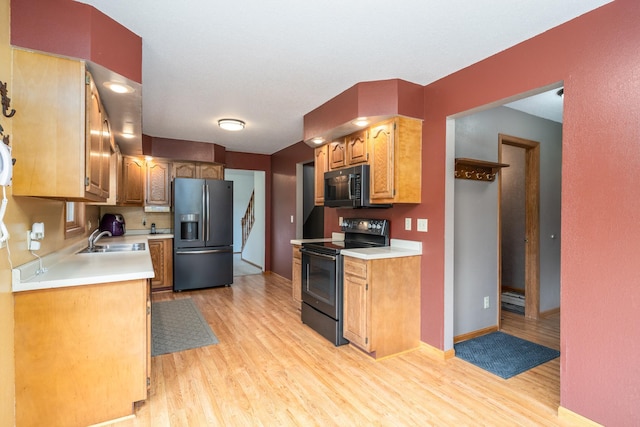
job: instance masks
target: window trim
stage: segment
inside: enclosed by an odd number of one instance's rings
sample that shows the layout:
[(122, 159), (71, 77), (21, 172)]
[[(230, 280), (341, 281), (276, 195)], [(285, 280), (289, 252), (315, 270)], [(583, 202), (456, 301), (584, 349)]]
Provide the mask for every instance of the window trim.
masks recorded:
[[(65, 202), (64, 208), (65, 230), (65, 239), (79, 236), (84, 234), (86, 230), (85, 221), (85, 204), (78, 202)], [(67, 211), (70, 204), (74, 205), (73, 206), (74, 214), (72, 220), (67, 220)]]

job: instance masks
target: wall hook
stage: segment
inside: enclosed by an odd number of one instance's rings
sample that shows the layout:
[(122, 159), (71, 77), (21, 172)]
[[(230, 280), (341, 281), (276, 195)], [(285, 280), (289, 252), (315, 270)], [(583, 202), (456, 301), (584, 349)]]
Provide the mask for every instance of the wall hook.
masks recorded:
[(11, 100), (7, 95), (7, 83), (0, 81), (0, 87), (1, 101), (3, 109), (3, 115), (8, 118), (11, 118), (16, 113), (16, 109), (11, 109), (9, 113), (6, 113), (9, 111)]

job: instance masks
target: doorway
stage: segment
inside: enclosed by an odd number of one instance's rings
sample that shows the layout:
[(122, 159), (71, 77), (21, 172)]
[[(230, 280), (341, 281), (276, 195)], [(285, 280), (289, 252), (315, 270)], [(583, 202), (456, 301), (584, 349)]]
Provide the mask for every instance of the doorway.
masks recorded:
[(500, 191), (499, 196), (499, 277), (500, 295), (507, 291), (514, 304), (519, 306), (517, 295), (524, 295), (524, 316), (529, 319), (538, 319), (540, 314), (540, 222), (539, 218), (540, 192), (540, 146), (539, 142), (503, 134), (499, 134), (499, 162), (511, 164), (499, 176)]

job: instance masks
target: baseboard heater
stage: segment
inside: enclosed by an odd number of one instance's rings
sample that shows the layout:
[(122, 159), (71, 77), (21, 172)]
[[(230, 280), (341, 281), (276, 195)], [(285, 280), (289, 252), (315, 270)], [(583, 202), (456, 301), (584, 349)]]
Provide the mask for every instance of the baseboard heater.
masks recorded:
[(525, 303), (525, 297), (524, 295), (512, 292), (505, 292), (501, 294), (501, 300), (502, 302), (518, 306), (520, 306), (524, 307)]

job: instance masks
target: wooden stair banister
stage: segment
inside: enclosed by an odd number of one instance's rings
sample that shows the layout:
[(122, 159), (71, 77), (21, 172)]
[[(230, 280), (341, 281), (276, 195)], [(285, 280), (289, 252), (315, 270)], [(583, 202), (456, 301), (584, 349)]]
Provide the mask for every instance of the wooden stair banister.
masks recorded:
[(244, 248), (254, 224), (255, 220), (255, 192), (252, 192), (251, 196), (241, 222), (242, 226), (242, 250)]

